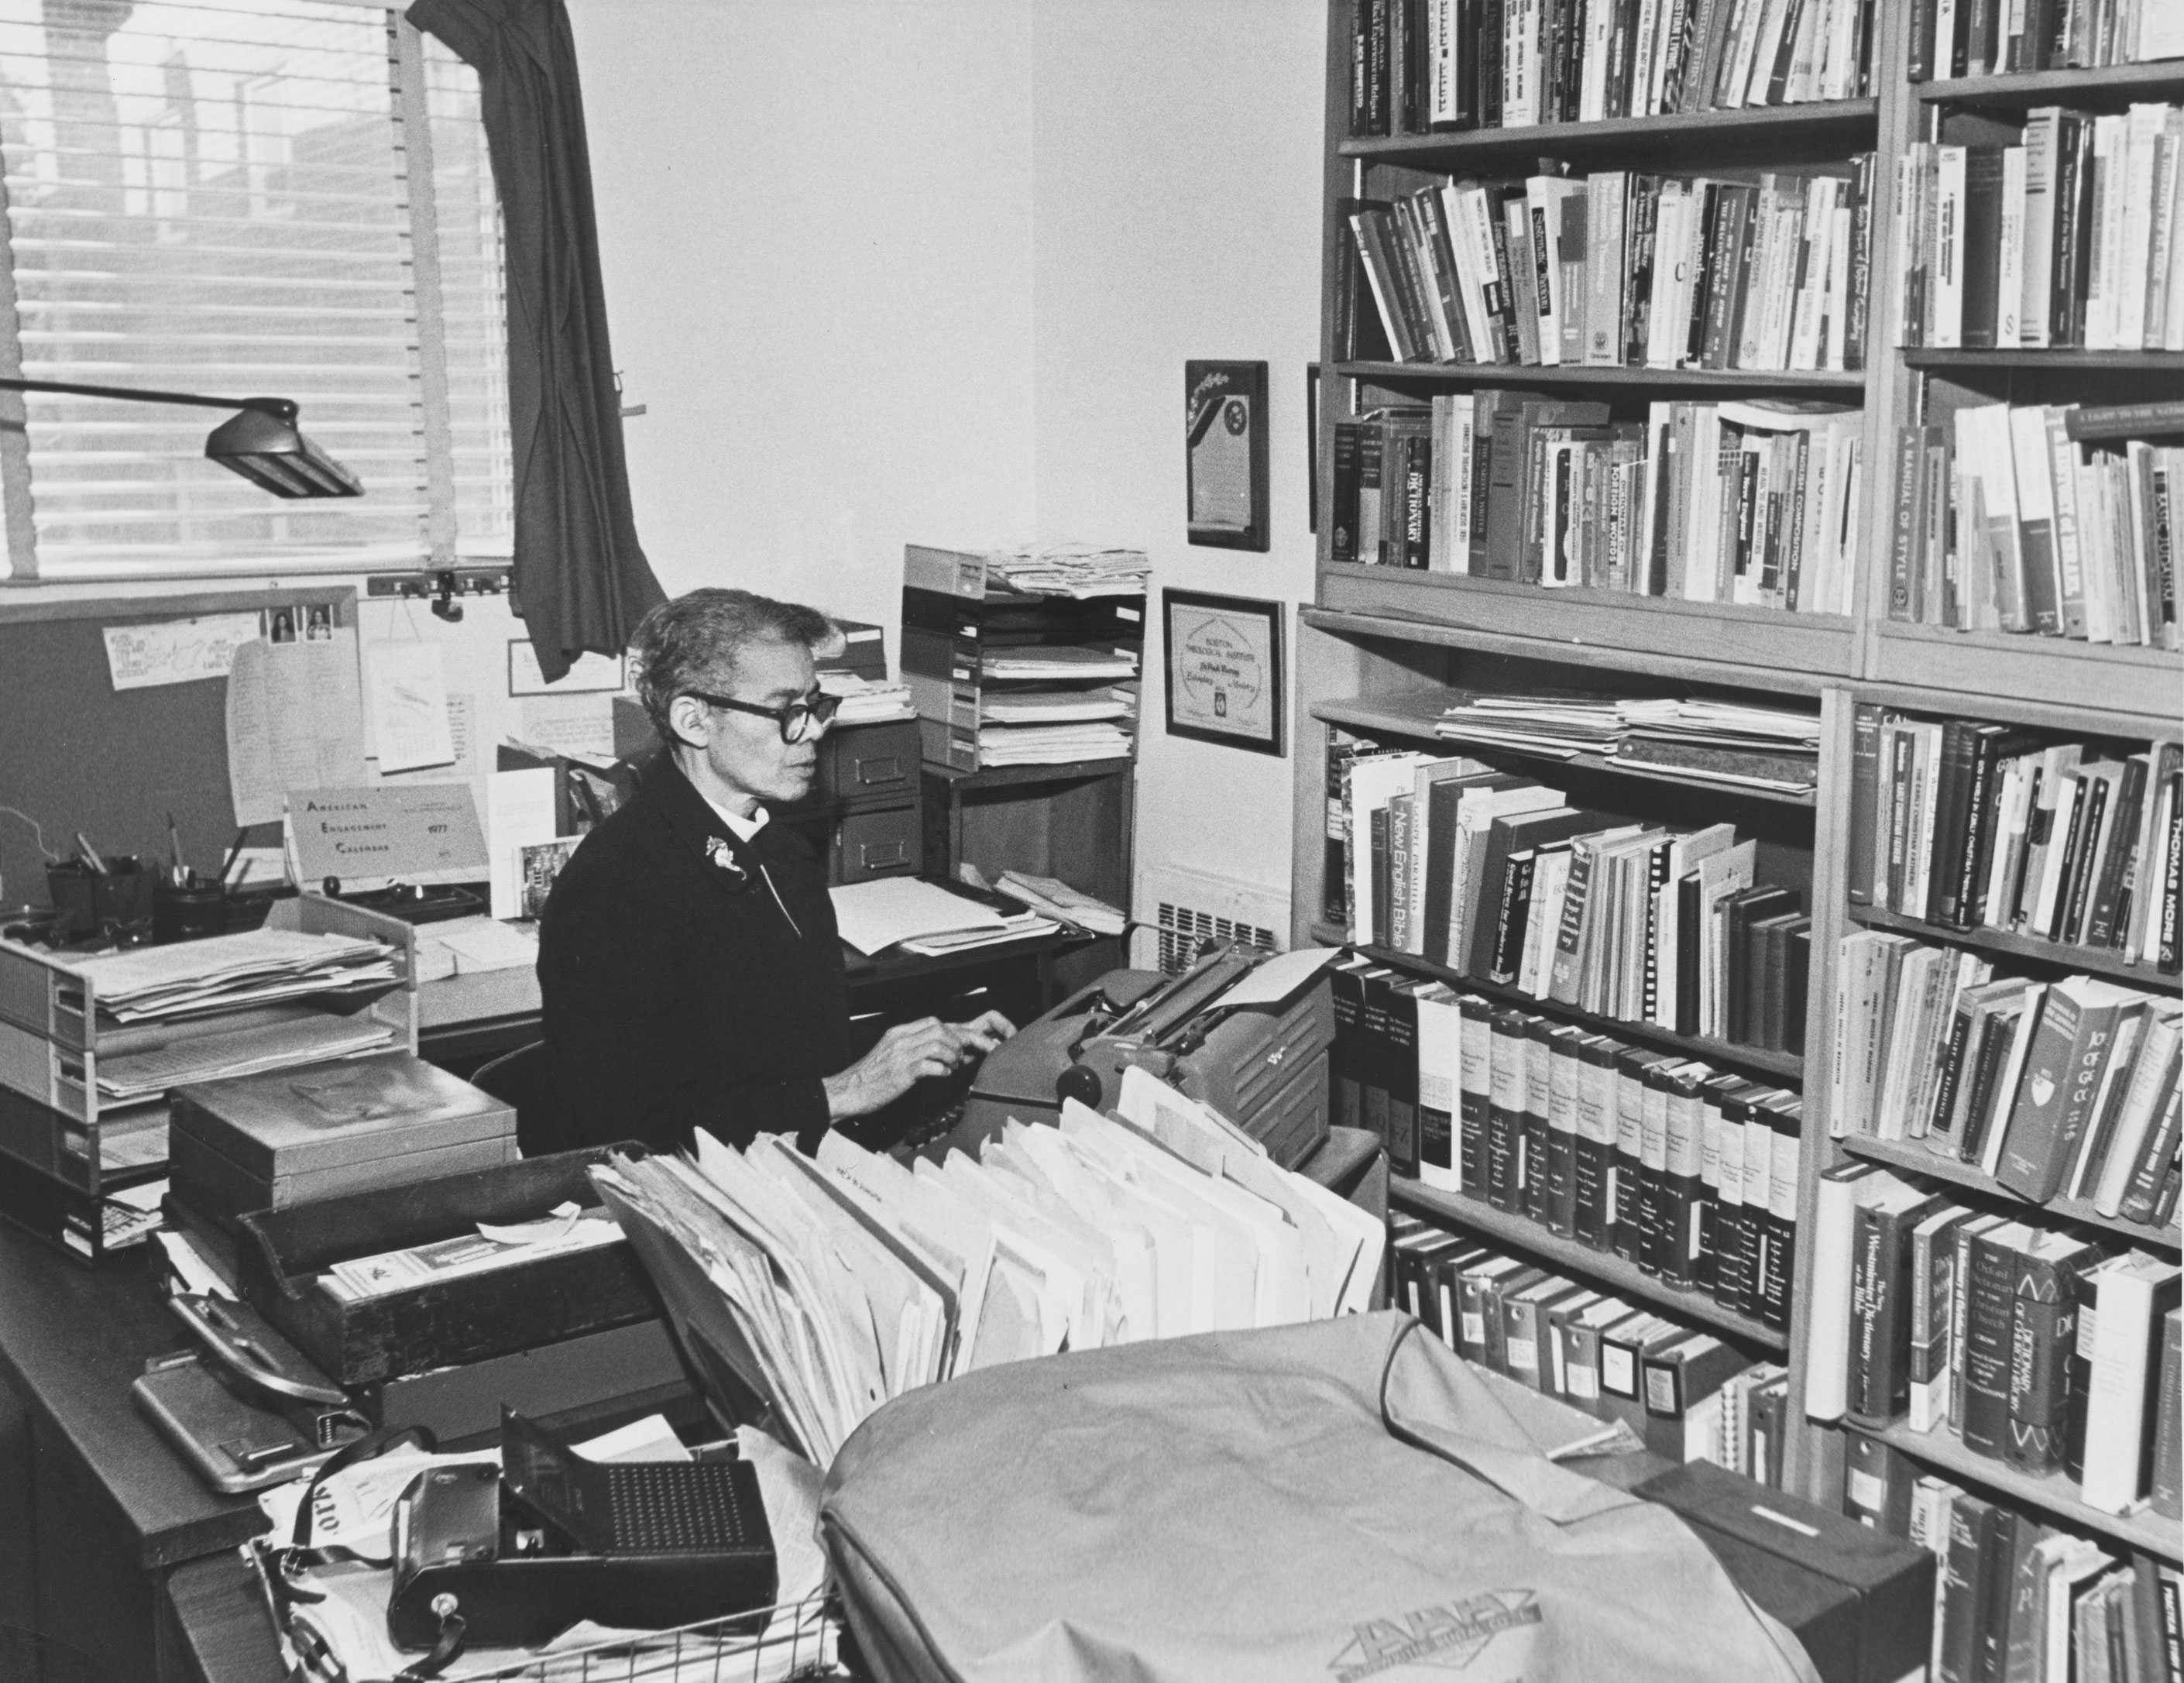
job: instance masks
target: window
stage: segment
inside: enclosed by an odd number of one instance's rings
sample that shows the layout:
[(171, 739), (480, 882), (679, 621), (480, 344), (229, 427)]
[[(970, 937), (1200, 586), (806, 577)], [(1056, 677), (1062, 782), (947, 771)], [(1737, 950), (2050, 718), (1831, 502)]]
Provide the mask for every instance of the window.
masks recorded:
[(282, 502), (203, 459), (218, 411), (36, 393), (24, 397), (25, 428), (0, 428), (9, 577), (70, 580), (415, 567), (509, 554), (512, 525), (500, 226), (472, 70), (389, 9), (335, 0), (0, 0), (0, 159), (4, 160), (5, 216), (0, 219), (0, 369), (19, 356), (22, 376), (226, 396), (274, 395), (298, 402), (304, 431), (365, 482), (359, 499)]

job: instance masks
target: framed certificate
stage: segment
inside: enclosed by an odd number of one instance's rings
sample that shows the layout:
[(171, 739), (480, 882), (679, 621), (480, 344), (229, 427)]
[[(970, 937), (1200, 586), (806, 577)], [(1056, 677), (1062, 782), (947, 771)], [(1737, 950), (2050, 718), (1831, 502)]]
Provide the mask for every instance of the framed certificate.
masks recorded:
[(1266, 551), (1269, 546), (1268, 418), (1268, 365), (1264, 362), (1190, 361), (1186, 362), (1187, 538), (1190, 543)]
[(1162, 592), (1166, 655), (1166, 720), (1167, 733), (1279, 756), (1284, 753), (1282, 660), (1283, 606), (1280, 603), (1167, 588)]

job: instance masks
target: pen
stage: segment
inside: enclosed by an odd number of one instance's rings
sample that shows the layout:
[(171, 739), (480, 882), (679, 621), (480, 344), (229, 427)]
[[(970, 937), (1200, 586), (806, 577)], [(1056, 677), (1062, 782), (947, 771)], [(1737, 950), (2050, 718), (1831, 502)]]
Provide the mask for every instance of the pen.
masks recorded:
[(74, 835), (81, 857), (87, 867), (94, 874), (103, 875), (109, 874), (106, 865), (82, 832), (79, 831)]
[(229, 850), (218, 879), (221, 885), (225, 885), (238, 859), (247, 835), (247, 827), (239, 827)]

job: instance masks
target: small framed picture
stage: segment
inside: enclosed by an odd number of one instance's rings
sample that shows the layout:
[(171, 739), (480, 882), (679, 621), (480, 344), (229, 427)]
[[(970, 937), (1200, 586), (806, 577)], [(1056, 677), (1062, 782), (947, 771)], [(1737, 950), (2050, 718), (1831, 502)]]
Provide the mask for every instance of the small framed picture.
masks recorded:
[(548, 683), (529, 638), (512, 638), (508, 641), (509, 694), (511, 697), (558, 696), (583, 693), (617, 692), (626, 688), (626, 657), (582, 652), (559, 683)]
[(1279, 756), (1284, 752), (1282, 649), (1283, 605), (1276, 602), (1173, 589), (1162, 590), (1165, 658), (1166, 725), (1168, 734)]
[(1268, 416), (1268, 365), (1264, 362), (1190, 361), (1186, 362), (1187, 539), (1190, 543), (1265, 551), (1269, 548)]

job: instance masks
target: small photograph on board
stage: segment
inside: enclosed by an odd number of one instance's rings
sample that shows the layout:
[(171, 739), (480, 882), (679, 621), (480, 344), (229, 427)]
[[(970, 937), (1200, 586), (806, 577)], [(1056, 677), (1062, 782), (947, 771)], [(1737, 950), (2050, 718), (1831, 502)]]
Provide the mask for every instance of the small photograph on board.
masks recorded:
[(520, 862), (521, 917), (536, 920), (543, 911), (556, 878), (582, 839), (576, 835), (541, 843), (525, 844), (519, 849)]
[(1265, 551), (1268, 547), (1268, 364), (1262, 362), (1190, 361), (1186, 362), (1188, 540), (1190, 543)]

